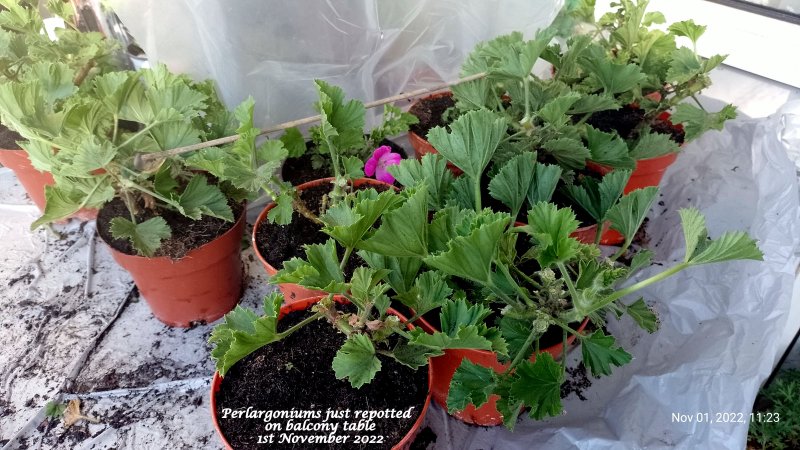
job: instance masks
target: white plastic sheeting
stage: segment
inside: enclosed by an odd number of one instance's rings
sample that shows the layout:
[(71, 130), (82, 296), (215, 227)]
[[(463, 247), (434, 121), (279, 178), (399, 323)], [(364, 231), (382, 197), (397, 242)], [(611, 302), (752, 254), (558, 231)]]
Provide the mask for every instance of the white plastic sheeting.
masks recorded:
[(460, 66), (477, 42), (517, 30), (530, 35), (552, 22), (563, 0), (335, 0), (323, 1), (237, 0), (145, 0), (135, 1), (113, 0), (110, 4), (153, 61), (166, 63), (172, 70), (191, 74), (198, 78), (213, 78), (219, 85), (224, 101), (232, 107), (251, 95), (256, 99), (256, 125), (274, 124), (314, 114), (312, 104), (316, 97), (313, 80), (319, 78), (342, 87), (350, 97), (368, 101), (457, 78)]

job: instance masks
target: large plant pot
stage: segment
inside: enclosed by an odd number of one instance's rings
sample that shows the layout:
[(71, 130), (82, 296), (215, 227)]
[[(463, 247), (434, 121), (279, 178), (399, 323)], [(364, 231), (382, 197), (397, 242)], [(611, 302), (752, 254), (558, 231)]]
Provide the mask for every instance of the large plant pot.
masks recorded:
[[(430, 392), (433, 380), (433, 370), (429, 363), (428, 370), (428, 387), (429, 391), (419, 416), (411, 428), (401, 441), (392, 447), (392, 450), (408, 450), (419, 432), (430, 404), (431, 398)], [(219, 392), (223, 378), (218, 372), (215, 372), (212, 381), (210, 391), (210, 406), (214, 428), (224, 447), (229, 450), (234, 450), (225, 437), (221, 429), (217, 413), (217, 393)], [(290, 303), (285, 303), (281, 308), (279, 318), (292, 312), (305, 310), (321, 300), (325, 295), (307, 298)], [(399, 317), (404, 324), (407, 318), (390, 308), (388, 312)], [(340, 302), (346, 301), (341, 296), (335, 299)], [(413, 325), (407, 324), (408, 329), (414, 329)]]
[(140, 293), (151, 309), (155, 317), (169, 326), (188, 327), (194, 322), (214, 322), (235, 307), (239, 300), (243, 291), (243, 266), (241, 258), (241, 241), (244, 233), (246, 212), (245, 208), (231, 229), (207, 244), (191, 251), (178, 261), (167, 257), (154, 257), (150, 258), (122, 253), (109, 246), (112, 256), (118, 264), (130, 273)]
[[(284, 297), (286, 302), (290, 303), (307, 299), (312, 297), (316, 297), (324, 294), (324, 292), (316, 290), (309, 289), (299, 285), (291, 283), (281, 283), (277, 285)], [(257, 234), (260, 226), (267, 221), (267, 216), (270, 210), (277, 205), (271, 202), (259, 215), (254, 225), (251, 239), (253, 248), (256, 255), (263, 265), (266, 271), (271, 278), (279, 271), (270, 264), (259, 250), (257, 243)], [(366, 185), (379, 186), (388, 186), (397, 189), (396, 187), (374, 179), (368, 178), (362, 178), (351, 181), (354, 188)], [(295, 188), (300, 191), (325, 184), (330, 184), (335, 178), (324, 178), (304, 183)]]
[[(46, 202), (45, 193), (45, 187), (54, 185), (54, 180), (52, 174), (48, 172), (42, 172), (33, 167), (25, 150), (0, 149), (0, 164), (12, 170), (20, 183), (26, 191), (28, 195), (40, 211), (44, 211)], [(94, 220), (97, 216), (97, 210), (84, 208), (71, 216), (83, 220)]]
[[(432, 358), (430, 364), (433, 374), (431, 393), (434, 400), (447, 411), (447, 398), (452, 378), (464, 358), (475, 364), (492, 369), (498, 373), (504, 372), (509, 365), (499, 363), (496, 353), (490, 351), (466, 349), (456, 349), (454, 350), (446, 350), (442, 356)], [(496, 403), (499, 397), (491, 395), (487, 403), (478, 408), (470, 404), (462, 411), (450, 412), (451, 415), (466, 423), (484, 426), (496, 426), (502, 424), (503, 419), (502, 415), (497, 409)], [(555, 358), (560, 358), (563, 352), (563, 344), (560, 343), (541, 350), (550, 354)], [(588, 317), (581, 324), (577, 331), (582, 333), (588, 323)], [(568, 347), (575, 342), (575, 336), (568, 336)], [(530, 359), (535, 362), (535, 354)]]

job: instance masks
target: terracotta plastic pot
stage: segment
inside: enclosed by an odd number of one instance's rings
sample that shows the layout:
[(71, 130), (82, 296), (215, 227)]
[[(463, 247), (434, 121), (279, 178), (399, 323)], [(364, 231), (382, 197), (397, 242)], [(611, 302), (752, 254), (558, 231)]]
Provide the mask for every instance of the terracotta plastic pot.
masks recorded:
[(166, 257), (156, 257), (150, 258), (122, 253), (109, 246), (112, 255), (116, 262), (131, 274), (138, 289), (157, 319), (170, 326), (181, 327), (189, 327), (194, 322), (202, 321), (208, 323), (215, 321), (235, 307), (239, 300), (243, 291), (243, 265), (241, 259), (241, 240), (244, 233), (246, 210), (244, 210), (232, 228), (212, 241), (190, 252), (183, 258), (176, 260)]
[[(431, 391), (433, 379), (433, 372), (430, 363), (428, 367), (429, 376), (428, 388), (429, 392), (426, 398), (419, 416), (411, 428), (401, 441), (391, 448), (394, 450), (408, 450), (419, 432), (430, 404), (431, 398)], [(222, 432), (217, 415), (216, 396), (220, 389), (223, 378), (218, 372), (215, 372), (212, 381), (210, 391), (210, 406), (214, 428), (222, 442), (224, 447), (229, 450), (233, 449)], [(326, 296), (323, 295), (299, 300), (292, 303), (285, 303), (281, 308), (279, 318), (291, 312), (306, 310)], [(388, 312), (399, 317), (404, 324), (408, 319), (390, 307)], [(341, 296), (335, 299), (339, 302), (346, 301)], [(406, 324), (409, 329), (415, 328), (412, 324)]]
[[(475, 364), (492, 369), (498, 373), (504, 372), (509, 364), (501, 364), (494, 352), (482, 350), (462, 349), (445, 350), (444, 355), (432, 358), (430, 364), (433, 374), (433, 380), (431, 393), (434, 400), (447, 411), (447, 398), (452, 378), (464, 358)], [(496, 403), (499, 397), (492, 395), (487, 402), (479, 408), (469, 405), (462, 411), (450, 412), (451, 415), (467, 423), (483, 426), (496, 426), (502, 424), (502, 414), (497, 410)], [(543, 350), (558, 359), (563, 354), (563, 344), (559, 343)], [(588, 324), (588, 318), (582, 322), (577, 331), (582, 332)], [(574, 344), (575, 336), (568, 336), (568, 346)], [(533, 355), (530, 360), (535, 362), (535, 355)]]
[[(287, 303), (299, 301), (312, 297), (316, 297), (324, 294), (324, 292), (316, 290), (309, 289), (293, 283), (279, 283), (278, 287), (285, 299)], [(259, 226), (267, 220), (267, 216), (270, 210), (275, 207), (275, 203), (270, 203), (259, 215), (253, 227), (252, 238), (252, 246), (256, 255), (264, 266), (266, 271), (271, 278), (279, 271), (271, 265), (260, 252), (257, 245), (256, 238)], [(396, 187), (374, 179), (369, 178), (353, 179), (353, 187), (359, 187), (363, 185), (384, 186), (389, 186), (396, 189)], [(300, 191), (325, 184), (329, 184), (335, 179), (331, 177), (311, 181), (297, 186), (296, 189)]]
[[(426, 138), (417, 134), (409, 130), (408, 135), (409, 141), (413, 147), (417, 159), (421, 159), (425, 155), (430, 153), (434, 154), (438, 154), (438, 152), (429, 142)], [(451, 97), (453, 92), (447, 91), (443, 92), (437, 93), (418, 99), (410, 108), (426, 100), (443, 97)], [(463, 172), (458, 167), (447, 161), (447, 168), (456, 175), (461, 175)]]
[[(50, 186), (54, 184), (54, 180), (51, 173), (47, 172), (42, 172), (33, 167), (27, 154), (24, 150), (20, 150), (0, 149), (0, 164), (12, 170), (20, 183), (26, 191), (28, 195), (40, 211), (44, 211), (46, 202), (45, 193), (45, 186)], [(71, 216), (83, 220), (92, 220), (96, 218), (97, 214), (97, 210), (93, 209), (82, 209)]]
[[(574, 238), (585, 244), (594, 244), (597, 230), (597, 224), (584, 227), (578, 229), (569, 236)], [(617, 245), (624, 242), (624, 236), (617, 231), (609, 228), (609, 223), (604, 224), (604, 229), (601, 235), (600, 244), (603, 245)]]
[[(668, 168), (677, 159), (678, 153), (670, 153), (659, 157), (636, 160), (636, 167), (632, 173), (630, 178), (623, 191), (626, 194), (634, 190), (646, 187), (654, 186), (658, 186), (664, 174)], [(586, 167), (594, 172), (604, 175), (612, 171), (612, 167), (607, 166), (589, 161), (587, 161)], [(658, 120), (667, 122), (674, 128), (678, 130), (683, 130), (682, 124), (675, 125), (669, 122), (670, 113), (665, 112), (658, 116)]]

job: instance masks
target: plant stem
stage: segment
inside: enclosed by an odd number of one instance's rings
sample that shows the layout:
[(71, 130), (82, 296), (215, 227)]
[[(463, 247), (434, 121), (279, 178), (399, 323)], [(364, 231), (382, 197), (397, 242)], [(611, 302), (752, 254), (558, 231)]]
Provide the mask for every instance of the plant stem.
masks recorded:
[(353, 248), (351, 247), (347, 247), (346, 249), (345, 247), (345, 252), (343, 257), (340, 263), (339, 267), (341, 271), (344, 271), (344, 269), (350, 257), (353, 250)]
[(695, 94), (692, 94), (691, 97), (704, 112), (708, 112), (706, 110), (699, 100), (700, 99), (697, 99)]
[(476, 212), (480, 212), (482, 208), (481, 197), (481, 192), (480, 179), (478, 179), (473, 181), (473, 192), (475, 204), (475, 208)]
[(117, 114), (114, 114), (113, 120), (114, 122), (112, 137), (111, 141), (112, 145), (116, 145), (116, 143), (118, 132), (118, 124), (119, 118)]
[(604, 228), (604, 224), (598, 223), (597, 226), (596, 235), (595, 233), (594, 243), (595, 245), (599, 245), (602, 238), (603, 228)]
[(528, 348), (532, 345), (538, 334), (535, 330), (532, 329), (529, 335), (524, 343), (520, 348), (520, 350), (512, 361), (508, 368), (505, 370), (504, 375), (508, 375), (522, 360), (525, 355), (527, 347)]
[(524, 90), (524, 96), (525, 102), (524, 106), (525, 110), (525, 119), (531, 121), (530, 112), (530, 87), (528, 81), (528, 77), (527, 75), (522, 79)]
[(562, 367), (566, 366), (567, 349), (568, 341), (568, 334), (566, 330), (562, 330), (562, 354), (561, 361)]
[(615, 261), (620, 257), (625, 254), (625, 253), (631, 245), (632, 239), (626, 239), (622, 247), (611, 257), (611, 261)]
[(550, 320), (552, 320), (555, 324), (559, 326), (563, 329), (579, 338), (583, 338), (584, 336), (580, 333), (577, 331), (573, 329), (566, 323), (562, 320), (555, 318), (551, 317)]
[(533, 286), (540, 289), (542, 288), (541, 284), (537, 282), (530, 277), (526, 274), (518, 267), (514, 265), (509, 266), (520, 276), (527, 282)]
[(324, 313), (317, 312), (311, 316), (310, 316), (286, 330), (278, 334), (278, 340), (284, 339), (286, 337), (297, 331), (303, 327), (316, 320), (322, 317)]
[(683, 262), (656, 275), (615, 292), (610, 295), (598, 308), (599, 309), (623, 297), (643, 288), (667, 278), (681, 271), (682, 270), (691, 266), (689, 263)]
[(119, 144), (118, 148), (122, 148), (126, 146), (142, 135), (147, 132), (154, 127), (163, 123), (166, 123), (166, 121), (157, 121), (150, 124), (132, 136), (120, 145)]
[(558, 262), (557, 266), (561, 272), (570, 293), (570, 295), (573, 299), (573, 302), (578, 296), (577, 291), (574, 285), (567, 269), (563, 262)]

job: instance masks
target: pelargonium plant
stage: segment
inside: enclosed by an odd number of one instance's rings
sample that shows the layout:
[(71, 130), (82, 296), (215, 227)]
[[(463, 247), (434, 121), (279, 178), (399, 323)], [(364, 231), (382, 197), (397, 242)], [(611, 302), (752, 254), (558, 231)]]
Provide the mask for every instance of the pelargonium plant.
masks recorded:
[(172, 74), (163, 64), (147, 70), (113, 72), (97, 76), (79, 91), (73, 83), (75, 72), (63, 63), (39, 63), (43, 69), (21, 81), (0, 84), (0, 112), (9, 125), (30, 141), (24, 146), (35, 168), (53, 173), (55, 185), (46, 187), (46, 205), (43, 216), (34, 222), (33, 227), (66, 218), (83, 208), (99, 208), (118, 197), (129, 211), (129, 218), (117, 217), (111, 220), (111, 234), (117, 239), (127, 239), (139, 254), (146, 256), (154, 255), (164, 239), (171, 236), (171, 229), (158, 211), (171, 210), (196, 220), (208, 215), (231, 221), (235, 220), (226, 194), (205, 175), (187, 170), (181, 158), (171, 158), (143, 172), (135, 170), (134, 157), (139, 152), (157, 152), (216, 138), (229, 133), (229, 117), (210, 82), (196, 83), (185, 76)]

